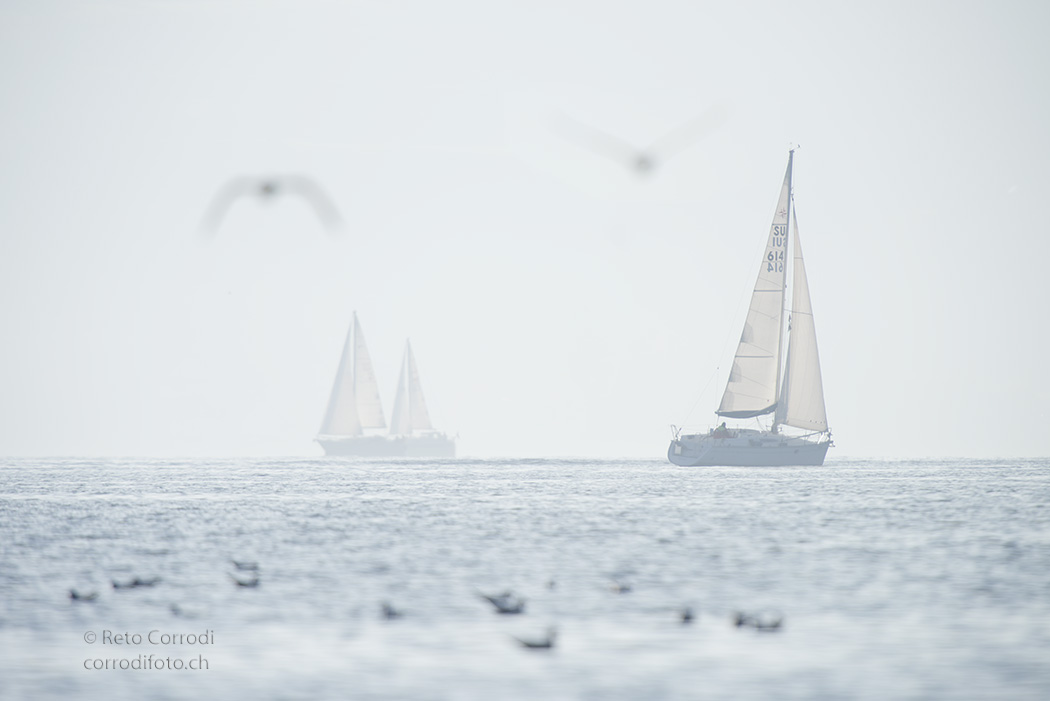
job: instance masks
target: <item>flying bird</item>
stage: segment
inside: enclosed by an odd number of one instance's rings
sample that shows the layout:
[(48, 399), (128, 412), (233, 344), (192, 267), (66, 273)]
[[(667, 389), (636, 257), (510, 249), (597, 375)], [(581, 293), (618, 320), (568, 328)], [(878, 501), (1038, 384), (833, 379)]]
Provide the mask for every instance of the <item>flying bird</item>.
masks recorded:
[(254, 197), (263, 201), (269, 201), (286, 196), (299, 196), (310, 204), (321, 221), (329, 231), (336, 231), (343, 225), (338, 212), (331, 200), (319, 185), (312, 179), (306, 176), (293, 175), (253, 177), (249, 176), (235, 177), (222, 186), (214, 197), (201, 222), (201, 231), (206, 234), (214, 234), (218, 229), (226, 214), (238, 200), (247, 197)]
[(644, 148), (640, 148), (601, 129), (585, 124), (566, 115), (562, 115), (556, 119), (553, 126), (564, 137), (597, 154), (611, 159), (627, 167), (640, 177), (649, 176), (659, 167), (673, 156), (683, 151), (718, 126), (722, 120), (722, 111), (717, 108), (712, 108), (673, 129)]

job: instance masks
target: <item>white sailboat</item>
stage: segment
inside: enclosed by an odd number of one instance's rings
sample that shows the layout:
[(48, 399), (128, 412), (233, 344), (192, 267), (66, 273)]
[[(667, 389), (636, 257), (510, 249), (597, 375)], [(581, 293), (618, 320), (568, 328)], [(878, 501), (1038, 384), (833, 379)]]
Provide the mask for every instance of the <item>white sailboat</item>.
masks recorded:
[(454, 457), (455, 440), (432, 430), (410, 346), (406, 346), (406, 353), (389, 435), (380, 432), (386, 427), (377, 382), (360, 324), (355, 311), (348, 333), (321, 429), (316, 439), (327, 455), (363, 457)]
[(328, 455), (365, 456), (388, 456), (386, 436), (374, 434), (374, 430), (386, 428), (377, 382), (359, 320), (354, 312), (321, 429), (316, 439)]
[(391, 421), (390, 438), (400, 449), (400, 455), (419, 457), (455, 457), (455, 439), (435, 430), (432, 425), (423, 394), (418, 371), (410, 343), (407, 339)]
[[(827, 422), (814, 323), (808, 285), (791, 194), (793, 154), (791, 150), (785, 177), (743, 330), (723, 396), (716, 414), (727, 419), (747, 419), (772, 416), (769, 427), (747, 428), (727, 427), (725, 423), (704, 433), (684, 434), (677, 429), (668, 450), (668, 460), (679, 466), (714, 466), (821, 465), (832, 442)], [(788, 240), (790, 235), (793, 254), (791, 303), (785, 331), (784, 307), (788, 285)], [(784, 431), (786, 426), (798, 431)]]

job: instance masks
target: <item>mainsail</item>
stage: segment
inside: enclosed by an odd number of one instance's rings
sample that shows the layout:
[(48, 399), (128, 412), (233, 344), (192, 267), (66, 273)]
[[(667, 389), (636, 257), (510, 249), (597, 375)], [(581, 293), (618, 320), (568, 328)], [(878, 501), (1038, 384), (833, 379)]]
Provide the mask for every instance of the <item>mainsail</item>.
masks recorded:
[(782, 315), (786, 277), (786, 257), (793, 151), (789, 161), (758, 277), (754, 289), (750, 305), (727, 385), (717, 412), (721, 416), (733, 418), (749, 418), (773, 412), (777, 406), (782, 334)]
[(418, 373), (410, 343), (406, 341), (405, 351), (394, 406), (390, 429), (390, 435), (411, 435), (417, 431), (433, 430), (425, 402)]
[(327, 436), (361, 436), (364, 428), (384, 428), (385, 424), (378, 391), (378, 386), (360, 325), (355, 311), (345, 343), (339, 366), (320, 433)]
[(796, 218), (794, 222), (793, 243), (793, 289), (788, 348), (783, 387), (776, 415), (776, 423), (823, 432), (828, 430), (814, 323), (807, 279)]
[(354, 383), (357, 410), (362, 428), (385, 428), (386, 424), (380, 400), (378, 385), (362, 332), (355, 312), (354, 316), (355, 338)]

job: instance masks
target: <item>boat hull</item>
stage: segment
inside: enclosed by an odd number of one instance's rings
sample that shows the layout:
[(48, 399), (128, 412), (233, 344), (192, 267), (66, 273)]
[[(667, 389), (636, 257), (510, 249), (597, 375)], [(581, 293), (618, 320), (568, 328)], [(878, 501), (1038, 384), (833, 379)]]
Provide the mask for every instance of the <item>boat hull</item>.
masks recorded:
[(668, 460), (676, 466), (822, 466), (831, 442), (828, 438), (817, 441), (752, 430), (738, 430), (719, 435), (714, 433), (681, 436), (673, 440), (668, 449)]
[(328, 438), (318, 438), (317, 441), (328, 456), (356, 457), (455, 457), (455, 439), (442, 434), (388, 437), (384, 436), (367, 436)]

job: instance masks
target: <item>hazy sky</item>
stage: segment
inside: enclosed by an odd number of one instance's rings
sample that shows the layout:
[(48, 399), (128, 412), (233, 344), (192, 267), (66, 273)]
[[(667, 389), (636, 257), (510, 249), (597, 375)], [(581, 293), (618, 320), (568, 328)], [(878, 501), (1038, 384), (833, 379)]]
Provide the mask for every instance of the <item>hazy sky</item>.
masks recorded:
[[(317, 434), (352, 311), (361, 318), (389, 415), (405, 337), (411, 337), (434, 424), (458, 435), (461, 455), (663, 456), (672, 425), (710, 426), (728, 372), (791, 145), (797, 143), (795, 191), (836, 456), (1050, 455), (1050, 277), (1046, 205), (1050, 184), (1050, 5), (1038, 2), (492, 2), (3, 1), (0, 8), (0, 455), (320, 455)], [(309, 173), (325, 186), (348, 224), (342, 238), (330, 238), (305, 203), (290, 200), (238, 202), (210, 243), (196, 228), (213, 194), (231, 175)], [(645, 179), (572, 141), (550, 124), (560, 114), (643, 146), (708, 109), (723, 115), (719, 126)]]

